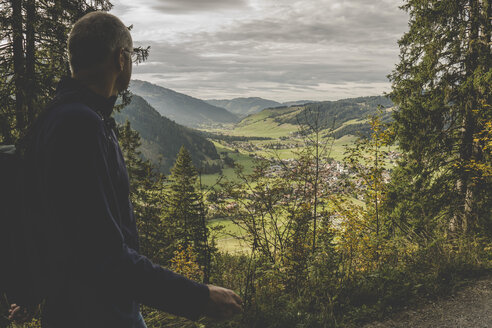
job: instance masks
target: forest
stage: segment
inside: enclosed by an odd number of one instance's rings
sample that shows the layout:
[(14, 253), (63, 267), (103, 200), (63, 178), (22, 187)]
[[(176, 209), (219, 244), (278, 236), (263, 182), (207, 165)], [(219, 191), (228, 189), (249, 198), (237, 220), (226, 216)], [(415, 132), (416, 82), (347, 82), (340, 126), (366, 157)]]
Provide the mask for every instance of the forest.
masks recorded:
[[(254, 157), (250, 170), (233, 161), (234, 178), (220, 178), (213, 184), (203, 184), (200, 170), (193, 163), (195, 147), (205, 150), (213, 160), (219, 156), (212, 143), (204, 139), (200, 146), (182, 146), (174, 163), (163, 163), (171, 172), (164, 175), (156, 165), (142, 156), (142, 138), (125, 118), (122, 108), (130, 102), (131, 94), (126, 92), (117, 108), (119, 139), (128, 170), (142, 253), (153, 261), (195, 280), (231, 288), (244, 300), (244, 313), (231, 320), (220, 322), (204, 319), (194, 322), (144, 306), (142, 311), (148, 327), (248, 327), (269, 328), (308, 327), (358, 327), (425, 299), (447, 294), (465, 281), (490, 274), (492, 270), (492, 10), (489, 0), (405, 0), (401, 9), (409, 14), (409, 30), (399, 39), (400, 57), (389, 77), (392, 91), (385, 97), (373, 97), (373, 107), (365, 125), (355, 126), (364, 132), (346, 148), (339, 166), (333, 165), (333, 142), (342, 128), (332, 117), (339, 103), (331, 102), (322, 108), (313, 103), (288, 121), (298, 127), (297, 135), (302, 144), (291, 161)], [(15, 144), (21, 139), (51, 98), (58, 80), (69, 73), (66, 49), (67, 35), (73, 23), (84, 14), (96, 10), (110, 11), (112, 5), (108, 0), (45, 1), (23, 0), (1, 0), (0, 8), (0, 144)], [(223, 250), (217, 240), (225, 230), (242, 246), (240, 251)], [(0, 305), (0, 327), (15, 327), (6, 318), (8, 303), (3, 296)], [(202, 137), (230, 141), (256, 139), (221, 136), (211, 132), (201, 132)], [(25, 327), (40, 327), (41, 304)], [(153, 49), (138, 47), (136, 62), (144, 61)], [(390, 147), (397, 150), (399, 155), (389, 171)], [(226, 225), (242, 233), (234, 234)], [(158, 130), (159, 136), (172, 138)], [(355, 110), (345, 113), (349, 118)]]

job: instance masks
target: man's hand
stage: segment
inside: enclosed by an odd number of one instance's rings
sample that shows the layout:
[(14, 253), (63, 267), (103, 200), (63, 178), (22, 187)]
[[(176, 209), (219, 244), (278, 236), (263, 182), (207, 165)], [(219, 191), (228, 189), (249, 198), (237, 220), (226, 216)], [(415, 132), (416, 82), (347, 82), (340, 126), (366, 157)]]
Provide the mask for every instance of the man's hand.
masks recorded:
[(207, 285), (209, 289), (210, 293), (210, 297), (207, 306), (205, 314), (206, 315), (212, 318), (219, 319), (229, 319), (234, 315), (242, 312), (242, 300), (236, 293), (231, 290), (224, 288), (212, 285)]
[(32, 314), (26, 309), (16, 304), (11, 304), (11, 306), (9, 310), (9, 315), (8, 319), (15, 322), (16, 323), (21, 324), (26, 322), (32, 319)]

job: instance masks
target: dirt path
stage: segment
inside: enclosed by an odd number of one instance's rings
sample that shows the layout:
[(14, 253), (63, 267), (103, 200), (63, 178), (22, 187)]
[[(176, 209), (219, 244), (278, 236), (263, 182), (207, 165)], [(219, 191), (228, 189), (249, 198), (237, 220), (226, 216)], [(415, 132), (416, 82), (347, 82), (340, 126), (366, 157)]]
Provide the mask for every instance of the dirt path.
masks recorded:
[(454, 294), (446, 298), (423, 304), (417, 308), (409, 309), (397, 314), (382, 322), (372, 323), (363, 327), (366, 328), (410, 328), (416, 327), (421, 328), (492, 328), (492, 276), (481, 279), (461, 289)]

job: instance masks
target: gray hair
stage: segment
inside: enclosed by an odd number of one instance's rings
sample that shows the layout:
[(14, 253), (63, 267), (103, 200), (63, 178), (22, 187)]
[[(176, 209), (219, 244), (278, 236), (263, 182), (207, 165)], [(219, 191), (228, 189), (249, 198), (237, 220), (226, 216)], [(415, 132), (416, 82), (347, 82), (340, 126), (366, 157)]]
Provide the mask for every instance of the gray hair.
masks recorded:
[(80, 70), (94, 68), (106, 61), (108, 57), (118, 49), (125, 48), (132, 52), (132, 40), (128, 28), (122, 23), (120, 19), (113, 15), (105, 12), (96, 11), (85, 15), (75, 23), (70, 33), (68, 41), (68, 52), (70, 65), (72, 73), (76, 73)]

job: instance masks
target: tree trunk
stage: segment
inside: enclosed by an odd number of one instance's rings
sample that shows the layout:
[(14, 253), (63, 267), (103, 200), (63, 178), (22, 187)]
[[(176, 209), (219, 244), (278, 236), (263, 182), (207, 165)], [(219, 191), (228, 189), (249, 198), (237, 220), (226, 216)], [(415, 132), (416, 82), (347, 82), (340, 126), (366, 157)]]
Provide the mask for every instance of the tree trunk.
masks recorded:
[(26, 124), (26, 114), (24, 102), (25, 98), (24, 90), (26, 90), (26, 87), (24, 79), (25, 70), (23, 40), (23, 28), (22, 5), (22, 0), (10, 0), (12, 8), (13, 55), (15, 99), (16, 126), (19, 133), (24, 131)]
[(476, 223), (475, 213), (475, 197), (472, 182), (472, 174), (467, 167), (478, 155), (474, 143), (474, 135), (478, 131), (476, 114), (474, 113), (479, 107), (478, 99), (480, 94), (472, 82), (475, 73), (479, 67), (480, 49), (480, 30), (486, 27), (481, 25), (481, 1), (474, 0), (470, 0), (469, 5), (469, 23), (470, 31), (469, 33), (467, 55), (465, 61), (465, 79), (470, 86), (466, 90), (464, 96), (465, 100), (464, 104), (462, 133), (461, 137), (459, 158), (461, 167), (459, 180), (457, 185), (461, 203), (461, 219), (456, 223), (463, 233), (467, 233)]
[(36, 60), (35, 53), (35, 31), (36, 13), (36, 9), (34, 0), (26, 0), (25, 9), (26, 7), (26, 76), (25, 74), (26, 86), (27, 120), (27, 124), (30, 125), (35, 117), (36, 91), (35, 61)]

